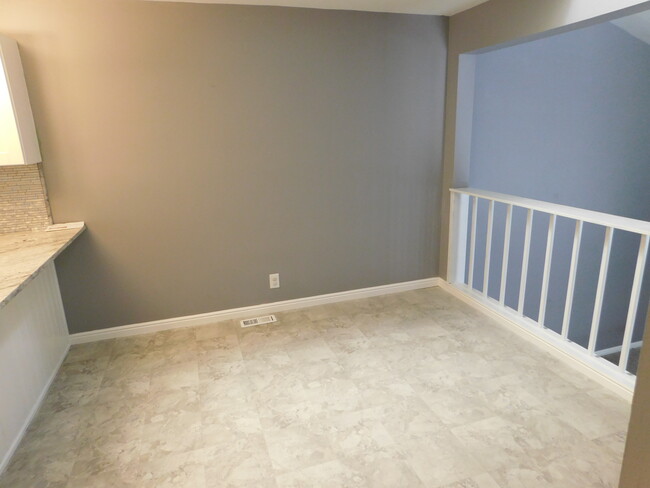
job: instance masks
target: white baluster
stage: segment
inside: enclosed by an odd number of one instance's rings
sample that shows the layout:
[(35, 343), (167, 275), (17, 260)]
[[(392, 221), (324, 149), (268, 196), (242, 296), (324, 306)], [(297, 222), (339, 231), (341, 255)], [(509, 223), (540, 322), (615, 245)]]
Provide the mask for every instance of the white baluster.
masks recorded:
[(573, 303), (573, 298), (575, 289), (576, 277), (583, 226), (583, 222), (579, 220), (576, 223), (570, 269), (567, 290), (562, 329), (562, 336), (564, 339), (568, 339), (569, 326)]
[(507, 206), (504, 238), (504, 242), (502, 264), (501, 276), (500, 293), (499, 298), (501, 305), (505, 305), (505, 300), (507, 277), (507, 271), (508, 267), (510, 243), (512, 222), (512, 214), (513, 208), (512, 204)]
[(550, 273), (552, 261), (552, 256), (554, 241), (556, 218), (554, 214), (550, 214), (546, 250), (541, 293), (539, 314), (538, 321), (541, 326), (545, 326), (545, 319), (548, 293)]
[(595, 354), (595, 350), (600, 322), (605, 289), (613, 236), (613, 228), (607, 226), (601, 261), (600, 271), (592, 320), (591, 330), (589, 339), (588, 350), (591, 355)]
[(468, 281), (469, 288), (473, 288), (474, 267), (476, 240), (477, 217), (478, 197), (473, 197), (472, 212), (472, 221), (470, 241), (470, 256), (469, 260)]
[(637, 314), (644, 273), (648, 250), (649, 236), (642, 234), (639, 249), (628, 311), (622, 348), (619, 365), (620, 370), (626, 370), (629, 357), (630, 348)]
[(490, 268), (491, 252), (491, 248), (493, 229), (494, 201), (490, 199), (488, 210), (488, 219), (487, 223), (486, 244), (484, 270), (483, 291), (483, 295), (487, 297), (488, 296), (489, 276)]
[(522, 269), (521, 274), (519, 295), (518, 310), (519, 314), (523, 315), (524, 311), (525, 295), (529, 262), (530, 251), (533, 220), (533, 210), (528, 208), (525, 233), (524, 250), (522, 261)]

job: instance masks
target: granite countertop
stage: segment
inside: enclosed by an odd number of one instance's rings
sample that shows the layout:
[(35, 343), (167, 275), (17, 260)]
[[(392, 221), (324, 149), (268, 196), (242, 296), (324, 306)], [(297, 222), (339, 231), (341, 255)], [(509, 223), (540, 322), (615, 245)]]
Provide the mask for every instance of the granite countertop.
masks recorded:
[(0, 235), (0, 309), (5, 305), (39, 273), (42, 268), (56, 257), (79, 235), (86, 229), (82, 222), (77, 228), (49, 231), (39, 231), (12, 233)]

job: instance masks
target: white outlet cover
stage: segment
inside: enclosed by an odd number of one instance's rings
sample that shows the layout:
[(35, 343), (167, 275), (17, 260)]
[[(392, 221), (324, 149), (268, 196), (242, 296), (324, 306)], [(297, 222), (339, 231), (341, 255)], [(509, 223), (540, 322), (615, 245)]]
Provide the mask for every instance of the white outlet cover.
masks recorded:
[(269, 274), (269, 284), (270, 288), (279, 288), (280, 286), (280, 282), (279, 273)]

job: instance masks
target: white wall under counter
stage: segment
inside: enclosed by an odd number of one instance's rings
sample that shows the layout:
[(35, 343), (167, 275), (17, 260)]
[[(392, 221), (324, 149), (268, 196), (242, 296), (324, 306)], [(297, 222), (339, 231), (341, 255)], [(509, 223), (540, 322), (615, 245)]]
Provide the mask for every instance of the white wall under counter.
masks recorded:
[(69, 335), (56, 272), (53, 260), (85, 230), (84, 222), (53, 226), (49, 230), (6, 234), (0, 235), (0, 473), (4, 470), (46, 394), (69, 348)]
[(68, 331), (55, 268), (53, 262), (49, 262), (25, 288), (0, 310), (0, 419), (0, 473), (4, 470), (34, 415), (38, 409), (69, 348)]

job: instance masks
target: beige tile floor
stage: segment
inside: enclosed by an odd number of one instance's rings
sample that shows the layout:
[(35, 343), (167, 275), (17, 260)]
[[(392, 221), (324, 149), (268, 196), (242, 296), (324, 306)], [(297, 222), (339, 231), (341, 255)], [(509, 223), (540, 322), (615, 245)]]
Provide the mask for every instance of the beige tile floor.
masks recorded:
[(280, 323), (242, 330), (235, 321), (72, 347), (43, 406), (1, 481), (1, 488), (189, 487), (326, 487), (565, 488), (616, 487), (629, 413), (628, 404), (437, 288), (277, 314)]

